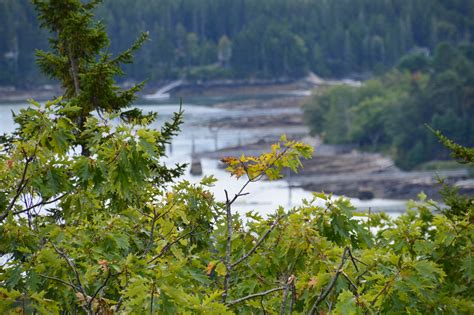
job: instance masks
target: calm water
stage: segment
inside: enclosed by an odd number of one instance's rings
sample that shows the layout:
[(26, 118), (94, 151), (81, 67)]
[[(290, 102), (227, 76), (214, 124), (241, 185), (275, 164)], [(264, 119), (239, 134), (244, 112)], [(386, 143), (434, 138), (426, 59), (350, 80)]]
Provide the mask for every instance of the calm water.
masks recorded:
[[(216, 145), (220, 148), (254, 142), (261, 138), (278, 136), (283, 132), (290, 135), (294, 132), (301, 132), (301, 128), (280, 130), (282, 128), (250, 129), (243, 128), (233, 129), (219, 129), (217, 133), (210, 127), (214, 121), (228, 117), (261, 116), (295, 112), (299, 109), (251, 110), (234, 110), (214, 108), (209, 105), (229, 100), (225, 98), (213, 97), (215, 98), (193, 98), (182, 104), (185, 111), (185, 122), (182, 127), (182, 131), (174, 140), (168, 151), (167, 163), (190, 163), (193, 147), (196, 153), (215, 150)], [(236, 210), (243, 212), (255, 210), (263, 214), (272, 213), (277, 207), (282, 206), (286, 208), (300, 205), (304, 198), (311, 199), (312, 194), (299, 188), (289, 188), (288, 181), (283, 180), (275, 182), (264, 181), (251, 184), (246, 191), (251, 194), (239, 199), (235, 205)], [(217, 184), (212, 189), (218, 200), (224, 200), (224, 188), (231, 194), (236, 193), (245, 182), (232, 178), (223, 170), (218, 167), (218, 160), (202, 159), (203, 175), (214, 175), (218, 180)], [(138, 102), (136, 106), (146, 111), (154, 111), (158, 113), (158, 120), (151, 126), (158, 129), (179, 107), (179, 100), (171, 100), (165, 103)], [(0, 104), (0, 133), (13, 131), (15, 127), (12, 118), (12, 111), (16, 112), (28, 105), (19, 103)], [(369, 201), (361, 201), (357, 199), (352, 199), (353, 204), (360, 209), (371, 208), (375, 210), (383, 209), (390, 210), (400, 209), (404, 208), (404, 202), (400, 201), (373, 199)], [(190, 175), (188, 171), (183, 177), (192, 182), (198, 182), (200, 178)]]

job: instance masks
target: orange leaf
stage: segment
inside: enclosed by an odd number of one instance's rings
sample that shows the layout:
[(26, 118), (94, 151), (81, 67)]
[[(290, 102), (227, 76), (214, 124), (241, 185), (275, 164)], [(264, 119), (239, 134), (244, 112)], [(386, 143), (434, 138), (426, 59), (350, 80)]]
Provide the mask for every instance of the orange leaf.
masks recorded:
[(212, 273), (216, 265), (216, 262), (209, 262), (208, 267), (207, 265), (206, 272), (207, 276), (210, 276)]

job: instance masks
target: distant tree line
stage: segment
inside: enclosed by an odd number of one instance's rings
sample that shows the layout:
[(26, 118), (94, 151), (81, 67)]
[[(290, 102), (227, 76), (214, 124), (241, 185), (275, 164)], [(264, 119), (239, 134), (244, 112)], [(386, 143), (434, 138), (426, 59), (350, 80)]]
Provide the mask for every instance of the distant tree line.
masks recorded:
[[(135, 64), (128, 67), (129, 78), (136, 80), (148, 79), (157, 80), (176, 78), (184, 75), (197, 79), (236, 78), (268, 78), (299, 77), (311, 71), (323, 76), (337, 77), (363, 73), (377, 73), (388, 69), (402, 56), (416, 47), (433, 50), (437, 43), (444, 41), (454, 43), (471, 41), (474, 33), (474, 2), (470, 0), (442, 1), (438, 0), (384, 1), (362, 0), (264, 0), (106, 0), (96, 13), (105, 22), (111, 41), (110, 52), (117, 53), (129, 46), (141, 31), (149, 30), (151, 42), (147, 43), (137, 56)], [(28, 0), (0, 0), (0, 85), (32, 85), (44, 81), (34, 65), (34, 48), (43, 49), (47, 46), (47, 34), (39, 29), (34, 11)]]
[(363, 147), (376, 150), (384, 150), (393, 154), (396, 162), (400, 167), (408, 169), (426, 161), (447, 158), (447, 151), (439, 143), (426, 126), (439, 130), (467, 146), (474, 146), (474, 45), (467, 44), (456, 47), (448, 44), (440, 44), (431, 58), (421, 53), (415, 53), (402, 58), (397, 68), (375, 79), (365, 82), (361, 88), (341, 86), (327, 88), (311, 98), (305, 106), (306, 117), (313, 133), (322, 135), (328, 143), (357, 143)]

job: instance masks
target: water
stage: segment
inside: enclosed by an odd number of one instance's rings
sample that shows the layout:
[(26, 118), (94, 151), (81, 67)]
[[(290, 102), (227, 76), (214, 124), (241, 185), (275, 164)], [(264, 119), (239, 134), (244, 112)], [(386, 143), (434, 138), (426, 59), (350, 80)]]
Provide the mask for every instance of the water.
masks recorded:
[[(203, 97), (201, 98), (190, 98), (188, 102), (183, 103), (185, 122), (182, 126), (182, 130), (168, 149), (166, 161), (169, 165), (176, 163), (190, 163), (193, 146), (196, 153), (211, 151), (221, 148), (254, 142), (259, 139), (271, 137), (277, 137), (283, 132), (289, 134), (301, 132), (301, 128), (286, 128), (282, 132), (281, 128), (250, 129), (246, 128), (221, 128), (217, 130), (212, 127), (215, 121), (228, 117), (262, 116), (276, 114), (296, 112), (300, 109), (248, 109), (244, 110), (215, 108), (209, 105), (229, 100), (229, 98), (221, 97)], [(249, 194), (238, 199), (233, 208), (240, 212), (256, 211), (262, 214), (272, 213), (280, 206), (287, 208), (301, 205), (303, 199), (312, 199), (312, 193), (299, 188), (290, 188), (288, 182), (284, 180), (273, 182), (264, 181), (250, 184), (246, 190)], [(219, 201), (225, 200), (224, 190), (228, 191), (231, 196), (239, 191), (244, 183), (244, 179), (238, 180), (230, 177), (228, 173), (218, 167), (218, 161), (209, 159), (202, 159), (203, 175), (213, 175), (219, 180), (211, 190)], [(179, 100), (169, 100), (165, 102), (140, 102), (135, 106), (146, 111), (153, 111), (158, 113), (158, 119), (150, 126), (154, 128), (160, 128), (165, 120), (169, 120), (173, 113), (179, 109)], [(353, 204), (359, 209), (388, 210), (403, 210), (405, 202), (401, 201), (376, 199), (368, 201), (352, 199)], [(26, 107), (24, 103), (0, 104), (0, 133), (14, 131), (14, 126), (11, 113)], [(201, 176), (191, 176), (188, 169), (182, 178), (194, 182), (199, 182)], [(234, 96), (232, 100), (244, 99), (245, 97)], [(260, 96), (265, 99), (271, 96)]]

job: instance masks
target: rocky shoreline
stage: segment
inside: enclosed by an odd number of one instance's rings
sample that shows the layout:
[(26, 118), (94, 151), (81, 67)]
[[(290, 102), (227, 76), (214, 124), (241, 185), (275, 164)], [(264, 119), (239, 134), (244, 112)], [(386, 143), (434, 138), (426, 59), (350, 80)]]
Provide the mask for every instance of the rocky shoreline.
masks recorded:
[(391, 158), (375, 153), (359, 152), (355, 146), (345, 145), (325, 145), (317, 138), (308, 137), (308, 132), (303, 123), (303, 112), (300, 108), (306, 99), (299, 97), (283, 97), (270, 100), (251, 100), (243, 102), (232, 102), (214, 105), (217, 107), (232, 110), (244, 110), (249, 112), (268, 109), (287, 109), (291, 111), (275, 114), (226, 117), (216, 122), (221, 128), (233, 128), (245, 126), (245, 128), (260, 128), (264, 130), (271, 128), (275, 131), (273, 137), (266, 136), (251, 143), (235, 147), (221, 149), (217, 151), (203, 153), (200, 157), (220, 159), (226, 156), (258, 155), (268, 150), (271, 143), (277, 141), (280, 133), (285, 133), (291, 138), (303, 141), (315, 147), (315, 152), (311, 160), (303, 161), (303, 169), (297, 174), (291, 175), (290, 182), (292, 186), (301, 187), (310, 191), (321, 191), (362, 199), (371, 199), (375, 198), (405, 200), (410, 199), (417, 199), (418, 193), (423, 192), (431, 199), (439, 200), (440, 179), (451, 185), (457, 186), (462, 194), (474, 194), (473, 171), (468, 169), (435, 171), (404, 172), (398, 169)]
[[(430, 199), (439, 200), (440, 179), (451, 185), (458, 186), (461, 194), (474, 194), (474, 184), (472, 171), (466, 169), (435, 171), (424, 171), (404, 172), (395, 167), (391, 159), (378, 154), (359, 152), (355, 150), (347, 151), (347, 148), (320, 144), (316, 139), (304, 138), (303, 142), (312, 142), (315, 147), (315, 152), (311, 160), (303, 160), (303, 169), (297, 174), (291, 174), (287, 179), (293, 187), (300, 187), (309, 191), (332, 193), (336, 195), (342, 195), (363, 200), (377, 199), (394, 199), (399, 200), (416, 199), (420, 192), (425, 193)], [(275, 139), (262, 140), (258, 142), (237, 147), (227, 148), (212, 152), (200, 153), (201, 158), (221, 159), (227, 156), (258, 155), (266, 151)]]

